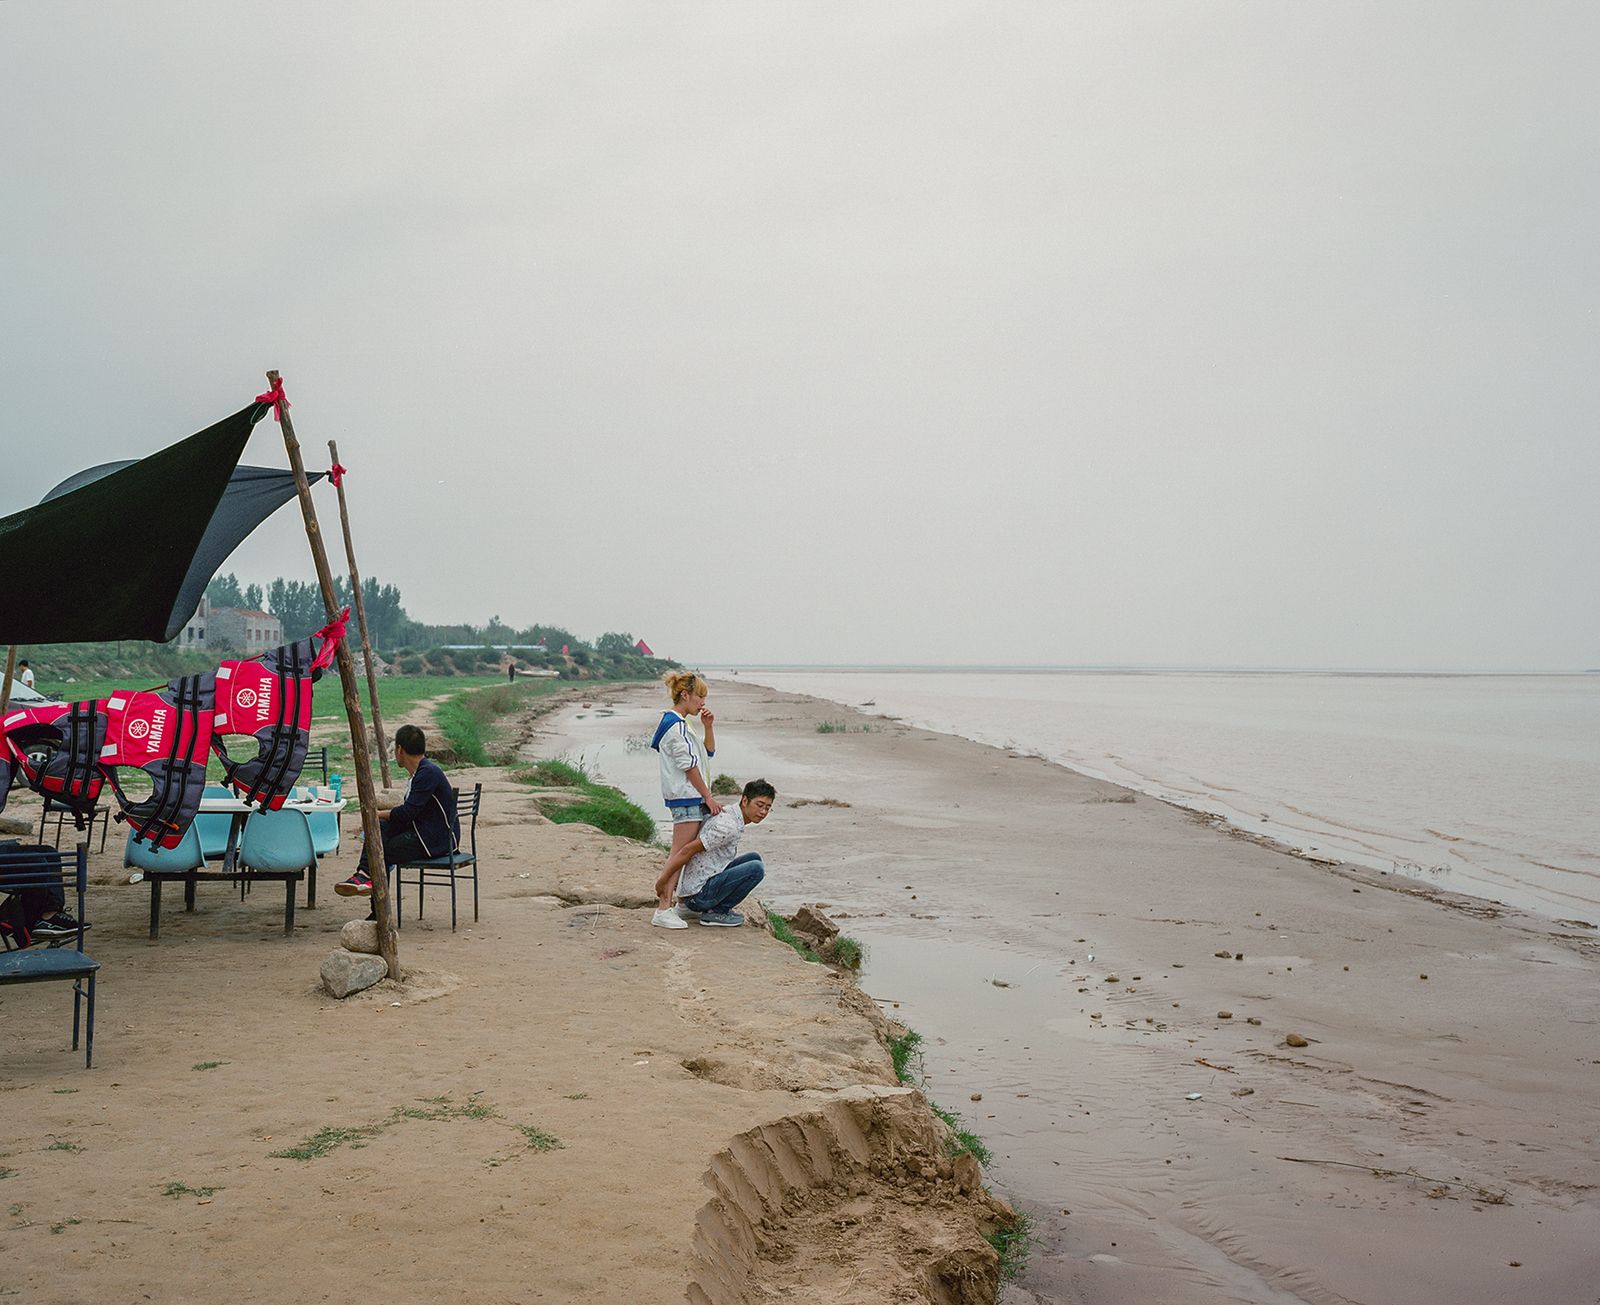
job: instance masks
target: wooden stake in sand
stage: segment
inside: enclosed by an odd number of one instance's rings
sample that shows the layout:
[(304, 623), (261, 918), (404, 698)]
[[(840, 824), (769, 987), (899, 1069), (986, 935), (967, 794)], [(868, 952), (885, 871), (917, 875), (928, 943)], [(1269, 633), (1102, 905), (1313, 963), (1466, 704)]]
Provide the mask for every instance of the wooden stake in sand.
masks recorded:
[(8, 703), (13, 681), (18, 649), (17, 645), (10, 645), (8, 651), (2, 684), (0, 684), (0, 712), (3, 712)]
[[(362, 645), (376, 745), (384, 788), (390, 787), (387, 746), (381, 716), (374, 659), (365, 612), (360, 575), (355, 557), (345, 494), (342, 485), (343, 471), (332, 476), (337, 493), (350, 582)], [(332, 467), (339, 468), (339, 460), (335, 440), (328, 441)]]
[[(379, 953), (387, 963), (390, 978), (401, 979), (389, 889), (382, 854), (382, 840), (376, 805), (368, 743), (352, 656), (346, 639), (339, 642), (336, 653), (353, 746), (353, 761), (361, 807), (367, 867), (371, 879), (373, 907), (376, 916)], [(270, 392), (279, 396), (277, 411), (291, 467), (296, 483), (305, 526), (329, 620), (338, 617), (331, 574), (287, 401), (282, 400), (280, 373), (270, 369), (266, 374)]]

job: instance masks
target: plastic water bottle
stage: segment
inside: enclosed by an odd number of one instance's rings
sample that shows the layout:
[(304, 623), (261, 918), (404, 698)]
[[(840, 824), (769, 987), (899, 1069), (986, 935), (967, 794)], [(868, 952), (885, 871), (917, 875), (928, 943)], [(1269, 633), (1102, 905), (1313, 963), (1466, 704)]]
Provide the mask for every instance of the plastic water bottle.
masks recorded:
[(329, 776), (329, 781), (333, 791), (335, 803), (342, 799), (342, 775), (337, 772)]

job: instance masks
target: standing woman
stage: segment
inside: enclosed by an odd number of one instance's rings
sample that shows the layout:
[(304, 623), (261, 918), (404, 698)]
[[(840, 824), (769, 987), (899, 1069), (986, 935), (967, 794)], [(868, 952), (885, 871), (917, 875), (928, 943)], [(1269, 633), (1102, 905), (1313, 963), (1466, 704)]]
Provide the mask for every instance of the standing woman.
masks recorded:
[[(709, 758), (715, 753), (714, 714), (705, 706), (709, 687), (699, 675), (688, 671), (667, 672), (662, 678), (672, 699), (673, 707), (663, 714), (650, 744), (659, 754), (662, 797), (673, 822), (672, 854), (696, 839), (702, 822), (722, 809), (711, 792), (707, 775)], [(666, 928), (687, 928), (687, 921), (672, 908), (673, 892), (680, 870), (663, 873), (656, 883), (658, 902), (651, 924)], [(689, 723), (696, 717), (703, 727), (704, 739)]]

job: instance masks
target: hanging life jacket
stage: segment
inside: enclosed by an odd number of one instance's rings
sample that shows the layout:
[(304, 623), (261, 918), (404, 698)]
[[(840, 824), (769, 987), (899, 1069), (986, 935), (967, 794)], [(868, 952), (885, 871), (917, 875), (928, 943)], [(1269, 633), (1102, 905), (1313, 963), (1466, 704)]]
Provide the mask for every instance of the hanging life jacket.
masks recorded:
[(7, 713), (0, 722), (0, 811), (4, 808), (13, 779), (19, 774), (30, 789), (69, 809), (80, 831), (102, 792), (103, 777), (98, 764), (107, 724), (100, 702), (86, 701), (69, 704), (54, 704)]
[[(347, 607), (339, 618), (311, 636), (266, 652), (255, 659), (221, 662), (216, 672), (216, 706), (211, 747), (221, 761), (227, 782), (243, 800), (265, 810), (279, 810), (300, 776), (308, 750), (314, 684), (333, 660), (350, 612)], [(256, 741), (256, 755), (237, 762), (226, 751), (224, 736), (252, 736)]]
[[(195, 817), (203, 794), (215, 706), (215, 678), (207, 674), (173, 678), (164, 688), (117, 695), (104, 700), (105, 738), (99, 761), (121, 808), (115, 819), (129, 823), (131, 838), (169, 849), (177, 847)], [(152, 794), (139, 801), (130, 801), (119, 782), (115, 767), (133, 767), (144, 771), (152, 781)]]

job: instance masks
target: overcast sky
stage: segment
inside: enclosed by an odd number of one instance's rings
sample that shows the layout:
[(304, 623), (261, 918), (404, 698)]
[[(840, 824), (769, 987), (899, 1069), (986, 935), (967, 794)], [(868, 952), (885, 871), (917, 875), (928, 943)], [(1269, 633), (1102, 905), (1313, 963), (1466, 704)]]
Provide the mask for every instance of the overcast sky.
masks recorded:
[[(887, 4), (63, 3), (8, 0), (0, 20), (0, 511), (20, 510), (83, 465), (150, 452), (240, 407), (281, 367), (311, 466), (339, 440), (364, 571), (399, 585), (413, 617), (627, 630), (690, 662), (1167, 664), (1489, 669), (1600, 667), (1598, 301), (1600, 6), (1586, 3)], [(242, 580), (312, 574), (292, 505), (234, 555)], [(246, 460), (283, 465), (271, 421), (257, 428)], [(57, 578), (62, 562), (11, 558)]]

